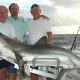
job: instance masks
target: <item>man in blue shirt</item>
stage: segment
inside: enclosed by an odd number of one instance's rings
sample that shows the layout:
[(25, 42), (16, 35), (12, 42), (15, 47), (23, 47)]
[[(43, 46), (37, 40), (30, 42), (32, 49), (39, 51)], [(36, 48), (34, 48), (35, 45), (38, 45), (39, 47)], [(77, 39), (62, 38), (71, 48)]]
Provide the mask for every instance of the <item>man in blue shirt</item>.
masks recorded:
[(9, 6), (9, 10), (11, 14), (12, 15), (8, 17), (7, 22), (13, 25), (16, 33), (16, 35), (19, 41), (23, 42), (24, 29), (25, 23), (24, 19), (22, 17), (18, 17), (19, 10), (19, 6), (17, 4), (13, 3)]

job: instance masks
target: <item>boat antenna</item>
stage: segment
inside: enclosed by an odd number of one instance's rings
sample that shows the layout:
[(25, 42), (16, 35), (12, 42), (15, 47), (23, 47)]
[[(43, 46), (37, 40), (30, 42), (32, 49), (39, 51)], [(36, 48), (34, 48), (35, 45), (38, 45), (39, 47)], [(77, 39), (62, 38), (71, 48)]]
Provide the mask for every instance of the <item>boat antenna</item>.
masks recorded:
[(76, 33), (75, 37), (70, 50), (73, 51), (71, 50), (75, 49), (75, 45), (76, 41), (80, 28), (80, 25), (77, 32), (77, 35)]

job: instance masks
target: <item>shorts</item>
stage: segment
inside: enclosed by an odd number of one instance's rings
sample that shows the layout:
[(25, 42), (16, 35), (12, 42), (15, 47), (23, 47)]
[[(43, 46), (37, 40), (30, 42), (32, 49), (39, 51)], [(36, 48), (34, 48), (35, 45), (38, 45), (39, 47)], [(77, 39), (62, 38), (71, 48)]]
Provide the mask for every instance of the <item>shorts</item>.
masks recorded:
[(41, 46), (45, 45), (44, 46), (48, 45), (47, 38), (48, 37), (44, 36), (36, 42), (35, 45), (43, 45)]
[(11, 73), (16, 73), (18, 71), (16, 70), (18, 69), (14, 68), (14, 64), (11, 63), (3, 59), (4, 60), (0, 60), (0, 69), (5, 68), (7, 68), (8, 72)]

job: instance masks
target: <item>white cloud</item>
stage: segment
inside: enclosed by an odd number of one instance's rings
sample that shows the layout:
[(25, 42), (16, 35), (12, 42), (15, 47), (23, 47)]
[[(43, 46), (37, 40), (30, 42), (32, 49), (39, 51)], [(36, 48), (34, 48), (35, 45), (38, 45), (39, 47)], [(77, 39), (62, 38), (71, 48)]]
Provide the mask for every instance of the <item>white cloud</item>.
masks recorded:
[(53, 3), (49, 0), (41, 0), (40, 4), (45, 5), (52, 5)]
[(74, 8), (75, 9), (71, 8), (66, 8), (61, 6), (57, 6), (56, 9), (58, 13), (59, 14), (63, 16), (66, 16), (79, 18), (80, 16), (80, 9), (76, 9)]
[(73, 8), (78, 7), (76, 8), (80, 8), (80, 0), (49, 0), (54, 3), (54, 5), (62, 6), (71, 8), (72, 7)]

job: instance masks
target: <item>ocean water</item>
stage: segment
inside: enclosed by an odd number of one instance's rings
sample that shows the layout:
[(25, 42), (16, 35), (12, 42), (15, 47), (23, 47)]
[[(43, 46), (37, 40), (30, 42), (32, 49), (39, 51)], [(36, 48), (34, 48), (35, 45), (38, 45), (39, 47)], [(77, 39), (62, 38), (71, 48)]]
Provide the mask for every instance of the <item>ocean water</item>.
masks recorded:
[[(51, 44), (54, 45), (55, 44), (68, 45), (72, 45), (74, 41), (76, 34), (53, 34), (52, 40)], [(78, 34), (75, 41), (75, 44), (79, 46), (80, 44), (80, 34)]]
[[(53, 46), (57, 46), (62, 47), (66, 49), (71, 50), (71, 47), (72, 49), (72, 51), (73, 53), (80, 57), (80, 34), (77, 35), (76, 39), (75, 38), (76, 35), (77, 34), (54, 34), (52, 38), (51, 46), (52, 45)], [(72, 46), (74, 42), (74, 46), (73, 49), (72, 47)], [(74, 38), (75, 39), (75, 43), (74, 40)]]
[[(51, 44), (53, 46), (58, 46), (63, 47), (69, 49), (70, 49), (73, 44), (73, 42), (75, 47), (78, 48), (80, 47), (80, 34), (77, 35), (77, 37), (76, 36), (76, 34), (53, 34)], [(28, 43), (27, 42), (28, 38), (28, 34), (24, 40), (24, 42)], [(74, 41), (75, 39), (75, 44)], [(75, 38), (75, 37), (76, 37), (76, 40)]]

